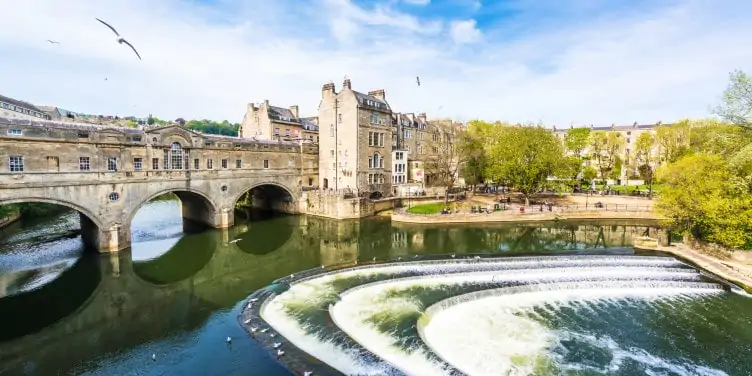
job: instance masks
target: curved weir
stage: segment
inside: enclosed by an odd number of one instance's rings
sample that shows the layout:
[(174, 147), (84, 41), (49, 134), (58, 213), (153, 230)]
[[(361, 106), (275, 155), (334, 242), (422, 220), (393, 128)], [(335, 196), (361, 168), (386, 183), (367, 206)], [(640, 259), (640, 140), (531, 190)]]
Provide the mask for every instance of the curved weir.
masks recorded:
[[(632, 367), (648, 373), (668, 371), (678, 374), (726, 374), (690, 361), (666, 360), (657, 355), (621, 347), (617, 341), (607, 336), (593, 336), (587, 326), (599, 320), (606, 322), (616, 317), (613, 310), (634, 315), (624, 319), (637, 326), (643, 311), (660, 310), (679, 312), (681, 304), (700, 304), (710, 296), (723, 296), (729, 287), (670, 257), (648, 256), (574, 256), (453, 259), (365, 265), (336, 271), (316, 270), (282, 279), (290, 287), (285, 291), (269, 295), (258, 309), (258, 317), (294, 347), (347, 375), (504, 375), (554, 374), (567, 370), (598, 372)], [(592, 356), (575, 353), (571, 346), (592, 349), (602, 355), (594, 365), (582, 360)]]

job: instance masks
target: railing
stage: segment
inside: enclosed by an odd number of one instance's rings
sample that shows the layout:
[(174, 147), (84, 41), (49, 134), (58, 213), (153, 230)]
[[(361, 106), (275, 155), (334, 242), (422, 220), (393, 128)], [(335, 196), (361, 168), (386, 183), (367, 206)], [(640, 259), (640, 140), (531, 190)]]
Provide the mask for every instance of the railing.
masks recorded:
[[(439, 213), (431, 214), (418, 214), (408, 213), (406, 208), (400, 208), (395, 211), (401, 215), (429, 218), (445, 217), (450, 218), (459, 216), (464, 217), (481, 217), (490, 215), (499, 216), (521, 216), (562, 213), (589, 212), (621, 212), (648, 213), (652, 211), (652, 207), (647, 205), (607, 204), (597, 205), (593, 204), (585, 205), (548, 206), (544, 205), (537, 205), (525, 206), (513, 204), (495, 204), (490, 206), (490, 213), (486, 211), (489, 206), (484, 204), (470, 205), (476, 208), (475, 212), (464, 203), (462, 208), (454, 212), (454, 202), (446, 206), (451, 210), (446, 214)], [(480, 211), (476, 210), (480, 206)], [(524, 211), (519, 210), (524, 207)]]

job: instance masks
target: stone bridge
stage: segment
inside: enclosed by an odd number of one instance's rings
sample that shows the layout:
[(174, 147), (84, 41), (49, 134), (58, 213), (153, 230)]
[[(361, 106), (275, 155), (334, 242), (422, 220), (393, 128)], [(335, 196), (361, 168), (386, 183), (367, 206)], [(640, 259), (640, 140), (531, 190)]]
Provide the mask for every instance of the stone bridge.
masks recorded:
[[(28, 365), (33, 364), (35, 374), (70, 373), (71, 369), (61, 369), (61, 364), (73, 367), (89, 360), (161, 340), (166, 332), (199, 330), (217, 310), (230, 309), (255, 290), (262, 288), (278, 277), (321, 265), (352, 264), (358, 258), (357, 245), (353, 246), (351, 240), (357, 237), (357, 229), (350, 223), (312, 218), (288, 216), (274, 221), (257, 221), (227, 229), (184, 236), (164, 254), (153, 260), (133, 261), (131, 251), (99, 255), (88, 254), (54, 280), (39, 288), (17, 295), (0, 299), (0, 319), (17, 322), (0, 333), (0, 374), (24, 374)], [(219, 340), (221, 346), (225, 335), (245, 338), (246, 334), (237, 326), (237, 331), (224, 333)], [(245, 239), (269, 238), (270, 226), (276, 229), (274, 237), (266, 242), (246, 242)], [(27, 320), (17, 321), (18, 315), (27, 315)]]
[(0, 167), (0, 205), (28, 202), (40, 202), (58, 204), (77, 210), (81, 216), (82, 235), (87, 246), (102, 252), (114, 252), (130, 246), (130, 222), (140, 207), (153, 198), (168, 193), (175, 193), (181, 199), (183, 218), (216, 228), (225, 228), (233, 225), (236, 202), (250, 192), (252, 205), (289, 213), (299, 213), (299, 197), (304, 186), (318, 186), (318, 150), (312, 145), (288, 142), (267, 141), (201, 134), (176, 125), (141, 130), (137, 129), (0, 118), (0, 156), (4, 162)]

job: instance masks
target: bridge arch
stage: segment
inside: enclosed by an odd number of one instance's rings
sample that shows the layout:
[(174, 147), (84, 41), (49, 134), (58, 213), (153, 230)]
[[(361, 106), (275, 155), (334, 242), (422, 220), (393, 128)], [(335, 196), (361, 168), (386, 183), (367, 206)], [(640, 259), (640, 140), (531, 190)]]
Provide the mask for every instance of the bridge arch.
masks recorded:
[(133, 219), (138, 211), (147, 203), (160, 196), (171, 193), (177, 196), (181, 202), (183, 218), (198, 223), (204, 224), (213, 227), (217, 227), (218, 221), (219, 206), (216, 203), (208, 194), (199, 190), (187, 187), (181, 187), (179, 188), (170, 188), (159, 190), (140, 200), (129, 210), (126, 223), (129, 230)]
[(98, 250), (104, 248), (109, 240), (107, 236), (110, 224), (106, 223), (90, 209), (76, 203), (67, 200), (51, 197), (22, 197), (0, 200), (0, 205), (6, 205), (24, 203), (45, 203), (63, 206), (79, 212), (81, 233), (84, 244), (87, 248)]
[(293, 214), (298, 212), (296, 196), (293, 190), (281, 183), (270, 181), (263, 181), (265, 182), (256, 183), (246, 188), (242, 189), (233, 198), (231, 202), (234, 208), (245, 197), (250, 196), (250, 201), (248, 205), (254, 208), (278, 212)]

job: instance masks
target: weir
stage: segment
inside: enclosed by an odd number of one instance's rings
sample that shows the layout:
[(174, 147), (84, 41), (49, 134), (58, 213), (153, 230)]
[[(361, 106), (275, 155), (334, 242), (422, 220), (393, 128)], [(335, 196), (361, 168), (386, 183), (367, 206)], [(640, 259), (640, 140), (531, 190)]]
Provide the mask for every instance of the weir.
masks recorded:
[[(462, 361), (463, 357), (495, 367), (492, 373), (526, 374), (543, 370), (550, 372), (563, 364), (546, 344), (557, 343), (562, 339), (536, 321), (537, 309), (551, 310), (559, 307), (590, 312), (600, 304), (646, 307), (657, 301), (672, 302), (691, 301), (698, 297), (725, 294), (725, 285), (704, 276), (695, 269), (671, 257), (652, 256), (576, 255), (562, 256), (452, 259), (366, 265), (335, 271), (322, 271), (287, 280), (291, 289), (269, 298), (260, 311), (261, 317), (292, 344), (345, 374), (466, 375), (487, 374), (493, 370)], [(500, 316), (485, 317), (479, 314), (485, 311), (496, 312), (530, 331), (526, 334), (507, 332), (506, 350), (499, 350), (494, 338), (482, 338), (464, 334), (477, 332), (484, 322), (498, 322)], [(490, 348), (482, 352), (486, 358), (498, 353), (498, 361), (482, 361), (471, 354), (484, 344)], [(458, 315), (454, 311), (477, 314), (471, 318)], [(504, 307), (498, 299), (508, 303)], [(507, 326), (504, 330), (518, 330)]]

